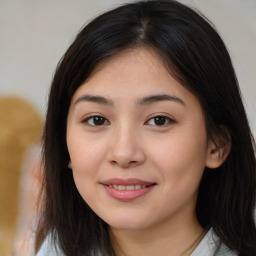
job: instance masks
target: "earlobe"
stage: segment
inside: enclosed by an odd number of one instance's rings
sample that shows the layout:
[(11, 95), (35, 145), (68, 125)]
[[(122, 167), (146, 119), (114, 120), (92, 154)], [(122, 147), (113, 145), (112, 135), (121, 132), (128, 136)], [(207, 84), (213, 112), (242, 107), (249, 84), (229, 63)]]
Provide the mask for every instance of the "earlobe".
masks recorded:
[(213, 141), (212, 140), (209, 142), (207, 156), (206, 163), (206, 167), (210, 169), (214, 169), (220, 167), (226, 159), (230, 151), (231, 147), (231, 143), (229, 133), (228, 135), (228, 140), (223, 138), (218, 138)]
[(68, 164), (68, 168), (71, 169), (72, 169), (72, 166), (71, 159)]

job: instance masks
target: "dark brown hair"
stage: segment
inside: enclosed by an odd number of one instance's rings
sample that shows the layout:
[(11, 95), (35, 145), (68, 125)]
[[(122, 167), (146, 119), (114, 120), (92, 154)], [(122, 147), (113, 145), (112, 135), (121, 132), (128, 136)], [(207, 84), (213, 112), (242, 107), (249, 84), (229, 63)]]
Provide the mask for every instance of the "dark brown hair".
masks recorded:
[(206, 168), (200, 185), (196, 212), (198, 220), (203, 227), (212, 227), (223, 243), (240, 255), (256, 255), (256, 233), (253, 212), (255, 204), (256, 186), (256, 168), (253, 141), (241, 98), (236, 76), (229, 55), (223, 42), (211, 24), (202, 16), (195, 11), (175, 1), (142, 1), (135, 3), (127, 4), (105, 13), (95, 19), (82, 29), (59, 63), (52, 83), (45, 126), (44, 139), (44, 195), (43, 206), (36, 236), (36, 251), (40, 246), (47, 234), (52, 234), (61, 249), (67, 256), (96, 255), (99, 251), (104, 255), (114, 255), (108, 232), (108, 225), (95, 214), (81, 197), (74, 183), (72, 172), (67, 170), (69, 158), (66, 142), (66, 128), (67, 116), (72, 96), (79, 86), (86, 80), (97, 65), (107, 58), (125, 49), (137, 47), (149, 47), (156, 51), (162, 58), (171, 74), (187, 88), (198, 97), (205, 114), (208, 137), (212, 138), (216, 133), (222, 138), (224, 143), (231, 143), (231, 149), (229, 155), (223, 165), (216, 169), (211, 171)]

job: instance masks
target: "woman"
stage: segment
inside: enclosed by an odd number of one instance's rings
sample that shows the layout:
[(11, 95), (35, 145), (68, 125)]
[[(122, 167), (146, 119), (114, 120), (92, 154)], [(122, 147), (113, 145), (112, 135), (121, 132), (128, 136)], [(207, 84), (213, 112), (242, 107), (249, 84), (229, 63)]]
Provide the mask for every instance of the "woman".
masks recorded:
[(256, 255), (256, 232), (253, 217), (256, 189), (255, 161), (253, 141), (241, 98), (236, 78), (229, 55), (221, 39), (207, 20), (189, 8), (175, 1), (143, 1), (125, 5), (103, 14), (88, 24), (78, 35), (60, 62), (52, 83), (44, 135), (45, 194), (42, 212), (37, 231), (36, 248), (38, 255), (130, 255)]

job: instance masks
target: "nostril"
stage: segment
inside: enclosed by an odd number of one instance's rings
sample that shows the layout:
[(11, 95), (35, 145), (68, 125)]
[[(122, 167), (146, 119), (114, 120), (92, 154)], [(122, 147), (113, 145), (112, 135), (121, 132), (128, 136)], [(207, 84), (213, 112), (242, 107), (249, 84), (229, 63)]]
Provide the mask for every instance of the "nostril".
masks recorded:
[(111, 160), (110, 163), (115, 166), (117, 166), (117, 165), (125, 168), (129, 167), (134, 166), (139, 162), (137, 161), (121, 161)]
[(114, 159), (113, 161), (112, 159), (111, 164), (116, 165), (117, 165), (117, 163)]

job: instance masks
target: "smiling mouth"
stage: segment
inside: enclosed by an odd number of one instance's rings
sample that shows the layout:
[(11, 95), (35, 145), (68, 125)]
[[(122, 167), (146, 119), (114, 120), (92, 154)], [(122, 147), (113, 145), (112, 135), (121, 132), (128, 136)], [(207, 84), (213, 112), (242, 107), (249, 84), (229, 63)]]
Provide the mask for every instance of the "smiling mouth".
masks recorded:
[(152, 185), (120, 185), (110, 184), (106, 186), (109, 186), (107, 187), (113, 188), (119, 190), (137, 190), (151, 186)]
[(102, 183), (101, 183), (105, 189), (108, 195), (116, 200), (126, 202), (130, 202), (147, 194), (158, 184), (155, 183), (133, 179), (124, 180), (120, 179), (112, 179)]

